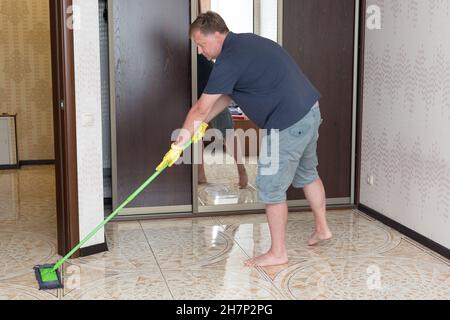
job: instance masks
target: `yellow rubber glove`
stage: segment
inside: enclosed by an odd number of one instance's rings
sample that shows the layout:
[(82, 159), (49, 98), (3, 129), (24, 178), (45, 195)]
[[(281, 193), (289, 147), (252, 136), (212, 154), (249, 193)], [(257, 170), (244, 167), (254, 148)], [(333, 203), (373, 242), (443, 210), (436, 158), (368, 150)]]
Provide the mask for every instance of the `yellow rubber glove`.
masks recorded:
[[(184, 150), (183, 148), (178, 146), (174, 144), (172, 144), (171, 149), (165, 156), (163, 160), (156, 170), (159, 171), (163, 170), (166, 166), (171, 167), (176, 163), (181, 156)], [(194, 144), (202, 140), (206, 133), (207, 127), (208, 129), (208, 124), (203, 122), (197, 131), (193, 136), (191, 140)]]
[(205, 135), (209, 125), (206, 123), (202, 123), (198, 130), (197, 131), (193, 136), (192, 139), (193, 143), (196, 143), (203, 139), (203, 138)]
[(183, 152), (183, 148), (179, 147), (178, 147), (174, 144), (173, 144), (170, 151), (164, 156), (163, 160), (160, 165), (155, 170), (159, 171), (163, 170), (165, 166), (171, 167), (176, 163), (181, 156)]

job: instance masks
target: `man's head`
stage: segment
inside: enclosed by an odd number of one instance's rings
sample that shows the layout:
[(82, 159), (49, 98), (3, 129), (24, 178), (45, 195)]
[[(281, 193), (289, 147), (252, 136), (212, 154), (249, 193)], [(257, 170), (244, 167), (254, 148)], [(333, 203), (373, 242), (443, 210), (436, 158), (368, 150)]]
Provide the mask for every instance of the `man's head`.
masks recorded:
[(192, 24), (190, 28), (190, 36), (197, 45), (199, 53), (206, 57), (209, 60), (217, 59), (222, 50), (224, 40), (228, 34), (229, 30), (225, 22), (221, 16), (215, 12), (209, 11), (209, 12), (201, 14)]

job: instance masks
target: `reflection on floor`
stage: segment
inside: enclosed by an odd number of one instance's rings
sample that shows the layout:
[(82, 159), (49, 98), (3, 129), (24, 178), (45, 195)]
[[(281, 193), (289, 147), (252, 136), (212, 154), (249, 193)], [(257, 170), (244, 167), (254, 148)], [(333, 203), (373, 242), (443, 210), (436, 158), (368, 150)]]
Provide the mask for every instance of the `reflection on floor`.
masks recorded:
[(34, 277), (31, 268), (38, 263), (57, 260), (56, 251), (57, 240), (56, 217), (55, 175), (53, 166), (42, 166), (40, 167), (24, 167), (20, 170), (0, 171), (0, 299), (50, 299), (55, 298), (57, 294), (46, 294), (35, 290)]
[(236, 165), (233, 158), (230, 155), (219, 152), (213, 156), (205, 154), (205, 172), (208, 180), (208, 184), (199, 186), (198, 192), (199, 196), (199, 204), (203, 206), (235, 204), (252, 204), (257, 203), (256, 181), (257, 167), (257, 157), (247, 158), (245, 162), (245, 166), (247, 171), (249, 182), (248, 187), (244, 189), (239, 189), (239, 178)]
[(0, 299), (219, 299), (450, 299), (450, 261), (427, 250), (391, 229), (357, 211), (330, 211), (329, 216), (330, 224), (335, 234), (335, 238), (314, 248), (308, 248), (305, 244), (314, 224), (311, 213), (290, 214), (287, 233), (290, 261), (289, 265), (273, 268), (248, 269), (242, 263), (251, 256), (262, 253), (268, 248), (270, 241), (268, 227), (264, 215), (255, 215), (113, 223), (107, 225), (107, 236), (110, 252), (75, 260), (65, 265), (63, 276), (66, 289), (47, 292), (37, 290), (32, 268), (36, 264), (56, 261), (55, 251), (54, 186), (51, 168), (27, 168), (17, 173), (0, 173), (0, 181), (2, 210), (0, 216)]

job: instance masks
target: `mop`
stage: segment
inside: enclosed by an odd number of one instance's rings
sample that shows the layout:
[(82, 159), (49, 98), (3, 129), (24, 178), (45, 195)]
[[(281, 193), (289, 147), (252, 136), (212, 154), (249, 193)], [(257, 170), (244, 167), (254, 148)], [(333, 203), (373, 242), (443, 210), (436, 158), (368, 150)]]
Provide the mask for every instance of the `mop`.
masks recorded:
[(71, 251), (63, 258), (55, 264), (38, 265), (34, 267), (35, 274), (40, 290), (49, 290), (62, 289), (63, 285), (59, 268), (70, 258), (88, 241), (101, 229), (115, 217), (124, 208), (140, 194), (145, 189), (166, 169), (173, 166), (181, 156), (183, 152), (193, 144), (202, 140), (208, 127), (207, 123), (203, 123), (187, 144), (182, 148), (177, 148), (173, 146), (170, 151), (166, 154), (162, 162), (157, 168), (155, 173), (141, 186), (133, 193), (112, 213), (100, 224), (93, 230)]

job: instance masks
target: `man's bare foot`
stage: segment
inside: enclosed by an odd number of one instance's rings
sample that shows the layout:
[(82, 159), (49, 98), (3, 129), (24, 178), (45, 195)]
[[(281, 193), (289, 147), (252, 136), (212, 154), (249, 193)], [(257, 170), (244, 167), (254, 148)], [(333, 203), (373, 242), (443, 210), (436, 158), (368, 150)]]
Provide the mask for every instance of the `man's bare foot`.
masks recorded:
[(269, 252), (264, 255), (251, 259), (245, 262), (246, 267), (266, 267), (284, 265), (288, 263), (289, 261), (287, 255), (288, 254), (285, 254), (281, 256), (276, 256), (270, 252)]
[(311, 237), (308, 242), (309, 247), (310, 246), (314, 246), (318, 244), (322, 241), (325, 241), (331, 239), (333, 236), (331, 232), (331, 231), (328, 230), (324, 232), (315, 232)]
[(208, 184), (207, 179), (205, 178), (203, 179), (199, 178), (198, 181), (198, 185), (204, 185)]

